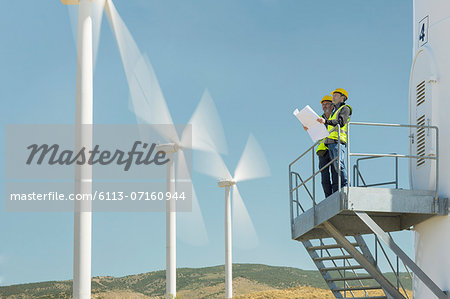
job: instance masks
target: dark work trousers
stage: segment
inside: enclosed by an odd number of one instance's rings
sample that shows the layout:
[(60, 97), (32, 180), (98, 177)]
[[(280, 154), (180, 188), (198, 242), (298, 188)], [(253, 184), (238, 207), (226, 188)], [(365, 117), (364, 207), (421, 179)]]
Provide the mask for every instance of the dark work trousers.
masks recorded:
[[(336, 173), (337, 175), (339, 168), (339, 163), (340, 163), (341, 169), (340, 175), (341, 177), (341, 187), (347, 186), (347, 178), (346, 161), (345, 163), (346, 157), (346, 146), (345, 144), (341, 144), (340, 162), (339, 161), (339, 159), (333, 162), (333, 169)], [(333, 159), (338, 157), (339, 155), (339, 144), (337, 143), (331, 143), (333, 144), (328, 144), (328, 151), (330, 155), (330, 160), (334, 160)], [(338, 178), (336, 181), (336, 186), (333, 185), (333, 193), (338, 190)]]
[[(321, 173), (321, 181), (325, 196), (326, 197), (330, 196), (332, 193), (338, 189), (338, 175), (333, 166), (331, 165), (330, 165), (324, 169)], [(326, 154), (323, 156), (319, 156), (319, 169), (323, 168), (325, 165), (331, 161), (329, 151), (326, 151)], [(332, 183), (330, 177), (330, 172), (331, 170), (331, 173)]]

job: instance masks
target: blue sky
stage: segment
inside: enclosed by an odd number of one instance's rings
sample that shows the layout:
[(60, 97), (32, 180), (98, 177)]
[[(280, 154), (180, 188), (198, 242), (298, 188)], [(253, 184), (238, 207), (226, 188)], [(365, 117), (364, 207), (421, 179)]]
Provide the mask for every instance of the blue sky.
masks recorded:
[[(178, 123), (188, 122), (204, 90), (208, 88), (220, 112), (230, 153), (224, 158), (230, 169), (234, 169), (251, 131), (258, 140), (268, 159), (272, 174), (270, 178), (241, 183), (240, 190), (256, 228), (260, 242), (258, 248), (251, 250), (233, 249), (233, 261), (315, 269), (300, 243), (290, 240), (288, 193), (288, 164), (312, 143), (291, 112), (308, 105), (320, 112), (319, 100), (334, 88), (348, 89), (354, 113), (352, 121), (408, 123), (407, 101), (409, 74), (412, 57), (412, 1), (403, 0), (395, 1), (320, 1), (276, 0), (226, 1), (213, 0), (193, 1), (115, 0), (115, 5), (141, 49), (151, 60), (174, 120)], [(3, 45), (0, 49), (1, 113), (2, 124), (69, 123), (74, 123), (76, 54), (68, 10), (59, 0), (47, 1), (4, 1), (0, 13), (0, 27)], [(0, 285), (72, 278), (73, 216), (69, 213), (6, 213), (3, 204), (0, 209)], [(165, 269), (165, 215), (161, 213), (96, 213), (93, 219), (92, 275), (124, 275)], [(104, 17), (94, 78), (94, 123), (135, 123), (135, 118), (128, 108), (128, 88), (117, 47), (108, 22)], [(193, 177), (209, 235), (209, 244), (199, 248), (178, 241), (177, 267), (199, 267), (224, 264), (224, 249), (223, 190), (218, 188), (214, 179), (195, 173)], [(351, 147), (357, 151), (380, 152), (407, 152), (407, 134), (379, 133), (356, 130)], [(397, 240), (408, 253), (412, 253), (412, 233), (400, 233)], [(407, 167), (402, 163), (401, 182), (407, 187)], [(380, 167), (373, 172), (374, 177), (384, 177), (387, 173)], [(5, 169), (4, 144), (1, 148), (0, 165)], [(0, 190), (3, 195), (5, 174), (3, 170)]]

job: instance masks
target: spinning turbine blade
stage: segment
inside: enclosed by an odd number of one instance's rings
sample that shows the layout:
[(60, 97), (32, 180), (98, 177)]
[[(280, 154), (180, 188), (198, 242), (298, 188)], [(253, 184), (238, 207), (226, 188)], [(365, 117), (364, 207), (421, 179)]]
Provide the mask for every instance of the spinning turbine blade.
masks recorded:
[(199, 103), (189, 122), (192, 126), (192, 147), (195, 149), (205, 151), (214, 151), (222, 154), (226, 154), (227, 150), (224, 131), (223, 127), (221, 123), (219, 114), (208, 90), (205, 90)]
[(258, 243), (258, 238), (252, 221), (249, 215), (246, 207), (236, 185), (233, 186), (232, 201), (232, 221), (233, 239), (233, 243), (238, 247), (247, 249), (251, 249), (256, 247)]
[(191, 177), (191, 172), (192, 168), (190, 164), (189, 166), (186, 160), (186, 156), (183, 150), (178, 150), (177, 154), (177, 158), (176, 181), (181, 182), (192, 182)]
[(206, 228), (200, 207), (197, 198), (194, 187), (192, 190), (192, 212), (177, 212), (179, 226), (178, 224), (177, 228), (178, 232), (177, 235), (182, 241), (193, 246), (202, 246), (208, 244), (208, 237)]
[[(208, 241), (208, 238), (203, 216), (199, 205), (193, 185), (192, 186), (192, 212), (183, 212), (177, 213), (180, 225), (178, 226), (179, 232), (177, 235), (186, 243), (197, 246), (205, 245)], [(182, 149), (177, 152), (178, 155), (176, 175), (176, 187), (175, 191), (179, 193), (179, 194), (184, 191), (186, 187), (185, 183), (192, 184), (190, 177), (190, 168), (186, 160), (185, 154)], [(180, 186), (184, 183), (183, 187)]]
[(66, 5), (69, 16), (72, 31), (72, 35), (75, 47), (77, 47), (78, 31), (78, 6), (74, 5)]
[[(133, 110), (139, 120), (148, 124), (164, 124), (173, 125), (172, 119), (158, 81), (152, 66), (147, 57), (142, 54), (128, 29), (120, 17), (111, 0), (107, 0), (105, 8), (114, 34), (117, 42), (122, 62), (130, 90), (130, 97), (132, 102)], [(166, 127), (163, 133), (170, 142), (179, 142), (178, 138), (174, 128), (168, 129), (168, 132)]]
[(106, 0), (97, 0), (92, 3), (93, 33), (93, 63), (95, 67), (96, 62), (99, 44), (101, 29), (102, 22), (103, 16), (103, 12)]
[(250, 135), (242, 155), (238, 164), (235, 171), (234, 179), (236, 182), (258, 178), (270, 176), (270, 169), (267, 161), (264, 154), (255, 137), (251, 133)]
[[(133, 74), (128, 80), (133, 111), (140, 121), (147, 124), (153, 124), (158, 125), (154, 127), (164, 138), (168, 142), (180, 143), (178, 135), (174, 126), (166, 103), (159, 85), (158, 81), (151, 65), (147, 57), (145, 56), (141, 56), (134, 68)], [(166, 124), (171, 126), (158, 126), (160, 124)]]
[(216, 152), (201, 152), (202, 157), (196, 160), (196, 168), (198, 171), (218, 179), (224, 179), (231, 180), (232, 177), (221, 156)]

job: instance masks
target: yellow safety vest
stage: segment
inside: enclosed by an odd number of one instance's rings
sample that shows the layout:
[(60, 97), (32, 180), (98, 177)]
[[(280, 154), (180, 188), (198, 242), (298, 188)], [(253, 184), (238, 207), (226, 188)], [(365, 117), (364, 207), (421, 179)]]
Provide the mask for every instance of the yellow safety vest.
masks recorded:
[[(325, 153), (328, 149), (328, 147), (324, 142), (326, 138), (324, 138), (319, 144), (316, 150), (316, 154), (319, 156), (321, 156), (325, 155)], [(324, 117), (325, 118), (323, 114), (322, 117)]]
[[(351, 106), (347, 105), (342, 105), (338, 110), (334, 112), (332, 116), (328, 119), (331, 120), (337, 119), (337, 117), (340, 111), (344, 106), (348, 106), (350, 109), (350, 113), (348, 118), (345, 124), (340, 130), (340, 138), (341, 142), (347, 143), (347, 133), (348, 123), (350, 119), (350, 115), (352, 114), (352, 110)], [(335, 140), (339, 139), (338, 138), (338, 133), (336, 129), (335, 131), (331, 132), (329, 136), (327, 138)], [(335, 126), (329, 125), (328, 126), (328, 130), (329, 132), (333, 130)]]
[(328, 149), (328, 146), (324, 144), (325, 137), (323, 140), (322, 138), (321, 144), (320, 142), (316, 150), (316, 154), (319, 156), (321, 156), (325, 155), (325, 151), (329, 150)]

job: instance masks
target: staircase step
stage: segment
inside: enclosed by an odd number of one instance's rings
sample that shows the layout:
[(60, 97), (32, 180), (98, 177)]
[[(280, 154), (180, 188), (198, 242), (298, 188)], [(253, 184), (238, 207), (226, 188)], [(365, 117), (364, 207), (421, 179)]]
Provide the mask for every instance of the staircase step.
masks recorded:
[(327, 279), (327, 281), (353, 281), (358, 280), (375, 279), (371, 276), (362, 276), (358, 277), (343, 277)]
[(342, 288), (332, 290), (333, 292), (350, 291), (367, 290), (373, 290), (382, 289), (381, 286), (360, 286), (356, 287), (352, 287)]
[[(329, 249), (341, 248), (343, 247), (339, 244), (329, 244), (331, 245), (326, 245), (312, 246), (307, 248), (307, 250), (311, 250), (310, 251), (314, 250)], [(355, 247), (359, 246), (359, 244), (357, 243), (350, 243)]]
[(356, 266), (351, 266), (333, 267), (327, 267), (320, 269), (319, 270), (323, 272), (328, 271), (346, 270), (365, 269), (362, 266), (358, 265)]
[(340, 255), (338, 256), (330, 256), (314, 258), (313, 260), (316, 261), (335, 260), (342, 259), (349, 259), (354, 257), (351, 255)]

